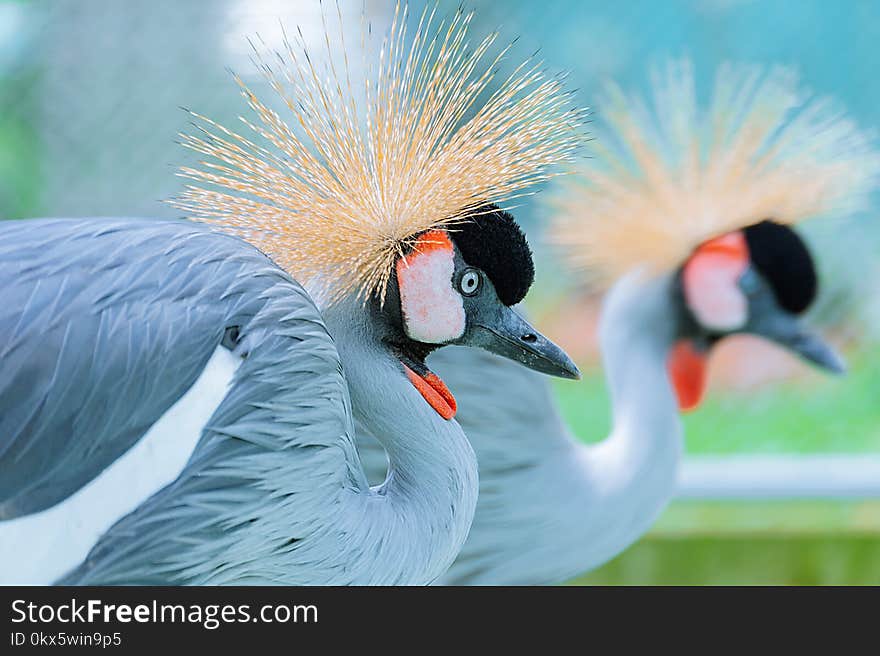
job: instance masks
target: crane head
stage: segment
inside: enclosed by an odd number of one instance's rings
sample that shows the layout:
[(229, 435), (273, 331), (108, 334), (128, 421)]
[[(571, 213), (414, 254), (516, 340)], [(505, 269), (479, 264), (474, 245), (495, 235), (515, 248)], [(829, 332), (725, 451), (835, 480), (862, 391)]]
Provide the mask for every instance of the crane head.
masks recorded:
[(510, 215), (490, 204), (463, 222), (446, 229), (434, 229), (421, 234), (410, 251), (398, 259), (382, 310), (392, 328), (387, 340), (399, 359), (408, 378), (429, 404), (445, 419), (453, 418), (456, 408), (454, 398), (446, 386), (425, 364), (425, 358), (434, 349), (450, 344), (476, 346), (518, 362), (537, 371), (566, 378), (578, 378), (580, 374), (574, 363), (557, 345), (542, 335), (512, 309), (526, 294), (535, 276), (531, 253), (524, 235)]
[(679, 270), (676, 278), (680, 316), (678, 338), (671, 351), (668, 364), (670, 375), (682, 409), (692, 409), (699, 404), (705, 387), (707, 358), (712, 347), (727, 335), (742, 333), (758, 335), (779, 344), (820, 367), (835, 373), (843, 373), (845, 367), (841, 357), (817, 335), (808, 331), (799, 318), (813, 302), (818, 288), (818, 280), (811, 254), (802, 239), (789, 227), (768, 219), (707, 241), (696, 248)]

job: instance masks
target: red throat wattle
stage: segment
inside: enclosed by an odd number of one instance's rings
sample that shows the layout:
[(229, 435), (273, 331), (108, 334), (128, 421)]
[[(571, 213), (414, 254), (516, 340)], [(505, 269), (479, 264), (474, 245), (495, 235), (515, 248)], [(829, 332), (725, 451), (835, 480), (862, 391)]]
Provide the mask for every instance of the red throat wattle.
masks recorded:
[(691, 340), (683, 339), (677, 341), (670, 351), (667, 365), (670, 378), (677, 397), (680, 411), (688, 411), (695, 409), (701, 401), (706, 388), (707, 376), (707, 353), (697, 349)]
[(455, 416), (457, 409), (456, 401), (447, 386), (435, 373), (427, 372), (423, 377), (415, 372), (404, 363), (404, 369), (409, 380), (427, 402), (443, 419), (450, 420)]

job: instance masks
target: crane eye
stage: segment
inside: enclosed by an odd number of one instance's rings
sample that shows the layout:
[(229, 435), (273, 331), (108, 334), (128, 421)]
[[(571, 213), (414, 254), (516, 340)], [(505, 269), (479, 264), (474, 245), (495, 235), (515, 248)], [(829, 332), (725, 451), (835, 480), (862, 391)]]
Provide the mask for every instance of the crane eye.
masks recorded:
[(738, 282), (740, 288), (746, 296), (751, 296), (757, 293), (760, 289), (761, 283), (753, 269), (751, 267), (746, 269), (739, 279)]
[(482, 280), (479, 272), (474, 269), (467, 269), (462, 274), (458, 284), (461, 293), (466, 296), (472, 296), (476, 294), (480, 288)]

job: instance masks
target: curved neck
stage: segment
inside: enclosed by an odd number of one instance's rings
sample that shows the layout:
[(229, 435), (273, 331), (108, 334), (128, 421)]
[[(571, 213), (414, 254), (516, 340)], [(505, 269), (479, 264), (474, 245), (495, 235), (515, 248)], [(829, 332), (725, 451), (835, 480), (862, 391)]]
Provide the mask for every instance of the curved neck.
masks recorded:
[(655, 451), (679, 453), (682, 431), (676, 400), (667, 374), (667, 359), (675, 336), (676, 320), (669, 277), (650, 278), (636, 271), (618, 282), (606, 297), (599, 326), (600, 344), (612, 408), (612, 432), (605, 444), (610, 443), (629, 454), (626, 463), (630, 466), (654, 463)]
[[(645, 532), (673, 494), (682, 446), (682, 432), (676, 403), (667, 374), (667, 355), (674, 338), (677, 318), (669, 278), (653, 280), (634, 274), (621, 280), (606, 297), (600, 323), (600, 341), (612, 406), (613, 430), (603, 442), (587, 445), (573, 438), (562, 421), (546, 379), (496, 357), (478, 356), (446, 349), (433, 360), (432, 366), (459, 394), (462, 421), (481, 461), (481, 495), (474, 525), (462, 556), (445, 579), (445, 583), (524, 584), (562, 583), (611, 559)], [(482, 375), (472, 375), (477, 367)]]
[(676, 400), (667, 373), (667, 358), (674, 339), (676, 324), (669, 277), (651, 278), (637, 271), (618, 282), (606, 298), (599, 328), (600, 342), (612, 407), (612, 432), (604, 442), (581, 449), (582, 462), (589, 470), (588, 479), (594, 503), (597, 491), (603, 498), (605, 512), (622, 531), (609, 531), (607, 547), (611, 556), (647, 529), (673, 494), (682, 447), (682, 428)]
[(382, 527), (371, 531), (385, 552), (410, 555), (425, 562), (406, 563), (403, 556), (398, 567), (428, 568), (427, 582), (440, 575), (451, 563), (464, 543), (475, 511), (478, 488), (476, 457), (458, 422), (444, 420), (430, 407), (407, 379), (401, 364), (382, 341), (381, 321), (353, 300), (336, 304), (325, 312), (325, 321), (340, 354), (349, 388), (354, 419), (380, 441), (388, 456), (389, 466), (387, 480), (368, 494), (369, 511)]

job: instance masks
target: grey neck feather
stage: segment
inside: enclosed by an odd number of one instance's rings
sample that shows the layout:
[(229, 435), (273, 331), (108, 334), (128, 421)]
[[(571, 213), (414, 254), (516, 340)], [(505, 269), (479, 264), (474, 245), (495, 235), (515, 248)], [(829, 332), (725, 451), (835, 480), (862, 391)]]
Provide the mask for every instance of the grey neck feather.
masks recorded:
[(388, 476), (384, 483), (370, 492), (369, 511), (378, 515), (372, 532), (388, 551), (397, 540), (402, 560), (408, 556), (428, 562), (429, 580), (437, 577), (451, 564), (465, 540), (474, 514), (478, 492), (477, 463), (473, 450), (457, 422), (442, 419), (419, 394), (406, 377), (401, 364), (382, 341), (383, 329), (381, 318), (352, 298), (335, 304), (324, 312), (325, 321), (340, 354), (349, 388), (354, 419), (376, 437), (387, 453), (389, 462)]
[(579, 478), (590, 487), (584, 494), (590, 502), (604, 505), (603, 513), (610, 529), (603, 535), (596, 533), (596, 525), (591, 522), (589, 540), (594, 543), (596, 564), (618, 552), (648, 528), (673, 494), (682, 447), (682, 429), (676, 401), (667, 373), (667, 358), (675, 336), (676, 319), (674, 305), (671, 301), (671, 280), (669, 276), (651, 278), (639, 271), (618, 282), (606, 298), (599, 328), (599, 336), (611, 401), (613, 428), (610, 436), (603, 442), (580, 448), (581, 465), (587, 469), (587, 475)]
[[(611, 559), (644, 533), (673, 495), (682, 445), (682, 430), (666, 364), (678, 321), (670, 276), (654, 279), (635, 272), (621, 280), (606, 297), (599, 328), (602, 355), (612, 404), (613, 430), (603, 442), (585, 445), (571, 436), (558, 411), (548, 384), (536, 374), (490, 358), (482, 362), (479, 356), (453, 351), (433, 365), (460, 393), (462, 424), (476, 446), (481, 465), (481, 493), (475, 525), (461, 555), (443, 582), (517, 585), (562, 583)], [(474, 371), (486, 372), (477, 378)]]
[(610, 440), (629, 443), (638, 450), (634, 455), (644, 455), (649, 444), (678, 444), (681, 439), (681, 430), (676, 401), (667, 373), (667, 358), (674, 339), (677, 319), (672, 301), (671, 277), (650, 278), (640, 272), (635, 272), (621, 280), (611, 291), (605, 301), (599, 328), (600, 344), (612, 406), (613, 431)]

